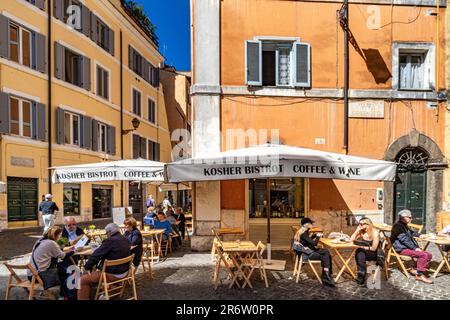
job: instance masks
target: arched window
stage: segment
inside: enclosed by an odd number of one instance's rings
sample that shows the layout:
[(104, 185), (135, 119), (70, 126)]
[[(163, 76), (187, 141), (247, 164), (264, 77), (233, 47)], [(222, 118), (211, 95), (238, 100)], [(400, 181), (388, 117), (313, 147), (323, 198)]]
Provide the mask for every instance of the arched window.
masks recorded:
[(422, 171), (426, 170), (426, 166), (429, 160), (429, 154), (423, 149), (419, 147), (407, 147), (402, 150), (397, 156), (395, 161), (398, 165), (398, 171)]

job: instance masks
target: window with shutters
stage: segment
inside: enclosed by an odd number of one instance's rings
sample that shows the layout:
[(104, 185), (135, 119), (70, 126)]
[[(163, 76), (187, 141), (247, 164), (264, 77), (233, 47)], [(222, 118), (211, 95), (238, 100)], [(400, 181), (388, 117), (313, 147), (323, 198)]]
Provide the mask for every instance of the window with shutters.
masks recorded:
[[(76, 0), (64, 0), (63, 7), (64, 18), (63, 19), (64, 23), (71, 25), (73, 28), (81, 32), (82, 30), (82, 18), (81, 16), (77, 17), (72, 16), (77, 13), (83, 14), (82, 11), (82, 6), (80, 2)], [(74, 9), (74, 7), (78, 7), (80, 9)]]
[(148, 141), (148, 159), (154, 161), (160, 161), (159, 153), (160, 145), (159, 143), (149, 140)]
[(9, 33), (10, 33), (9, 42), (10, 58), (11, 60), (31, 68), (32, 46), (32, 37), (30, 31), (19, 26), (11, 22), (9, 28), (10, 28)]
[(96, 70), (96, 94), (101, 97), (107, 100), (109, 100), (109, 76), (110, 78), (109, 71), (108, 71), (101, 67), (101, 66), (97, 65)]
[(99, 46), (108, 51), (109, 49), (109, 36), (110, 30), (108, 26), (102, 21), (97, 17), (96, 20), (96, 25), (94, 31), (95, 33), (96, 31), (96, 42)]
[(69, 145), (80, 146), (80, 116), (76, 114), (68, 112), (64, 112), (64, 143)]
[(149, 122), (150, 122), (154, 124), (156, 123), (156, 103), (153, 99), (149, 98), (148, 99), (148, 118)]
[(142, 93), (137, 90), (133, 88), (132, 91), (132, 113), (134, 113), (136, 115), (140, 116), (142, 115), (141, 104), (141, 99)]
[(108, 126), (102, 123), (98, 123), (98, 151), (101, 152), (107, 152), (107, 145), (108, 141), (107, 136), (107, 128)]
[(148, 159), (147, 150), (147, 139), (138, 135), (134, 134), (133, 135), (133, 151), (132, 149), (133, 159), (143, 158), (141, 159)]
[(294, 40), (277, 39), (272, 37), (269, 39), (246, 41), (246, 84), (254, 86), (291, 87), (310, 87), (310, 45)]
[(135, 49), (130, 46), (131, 54), (132, 63), (131, 64), (131, 68), (134, 72), (140, 76), (144, 75), (143, 74), (143, 58)]
[(10, 97), (10, 133), (12, 134), (30, 138), (32, 137), (32, 105), (31, 101), (26, 100), (15, 97)]
[(82, 56), (66, 48), (65, 48), (64, 52), (65, 70), (64, 74), (65, 76), (64, 81), (68, 82), (77, 86), (82, 86), (82, 71), (83, 65)]

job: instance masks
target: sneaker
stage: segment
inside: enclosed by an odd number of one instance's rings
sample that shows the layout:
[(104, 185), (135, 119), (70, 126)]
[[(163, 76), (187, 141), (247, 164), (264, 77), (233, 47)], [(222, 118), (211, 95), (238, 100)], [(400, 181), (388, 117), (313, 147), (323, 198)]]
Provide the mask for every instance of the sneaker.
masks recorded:
[(432, 280), (428, 278), (424, 275), (416, 275), (415, 278), (416, 281), (421, 281), (428, 284), (432, 284), (433, 282)]

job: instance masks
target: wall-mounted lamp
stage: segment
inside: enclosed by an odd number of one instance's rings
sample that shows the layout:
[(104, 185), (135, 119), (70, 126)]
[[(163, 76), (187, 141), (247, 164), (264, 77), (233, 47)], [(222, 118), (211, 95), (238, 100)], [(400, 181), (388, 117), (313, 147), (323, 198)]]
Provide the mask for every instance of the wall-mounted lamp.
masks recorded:
[(140, 125), (140, 120), (135, 117), (135, 118), (132, 119), (132, 121), (133, 129), (127, 129), (122, 131), (122, 135), (125, 135), (133, 131), (137, 130)]

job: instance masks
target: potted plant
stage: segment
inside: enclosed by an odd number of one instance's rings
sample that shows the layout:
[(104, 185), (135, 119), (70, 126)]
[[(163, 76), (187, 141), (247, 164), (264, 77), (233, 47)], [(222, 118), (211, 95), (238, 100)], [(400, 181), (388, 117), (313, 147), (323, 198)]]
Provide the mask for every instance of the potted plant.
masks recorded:
[(62, 249), (70, 244), (68, 238), (64, 237), (61, 237), (61, 238), (57, 240), (57, 243), (60, 247)]

